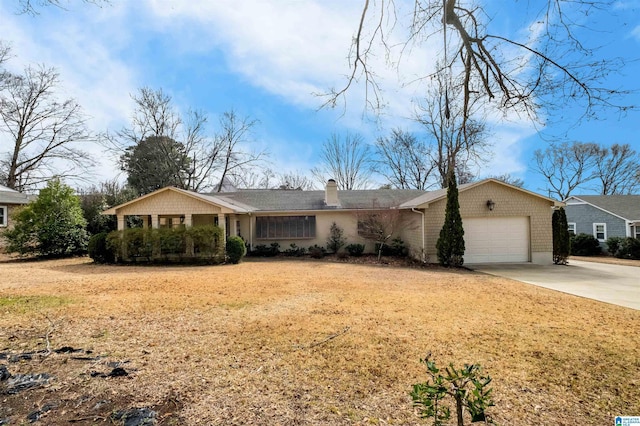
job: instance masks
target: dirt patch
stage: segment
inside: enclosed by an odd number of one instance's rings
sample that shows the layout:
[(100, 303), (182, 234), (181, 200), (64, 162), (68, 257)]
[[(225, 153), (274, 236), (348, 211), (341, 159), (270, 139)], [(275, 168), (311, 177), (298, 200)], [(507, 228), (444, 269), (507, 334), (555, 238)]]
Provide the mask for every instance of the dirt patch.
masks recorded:
[[(0, 395), (0, 419), (12, 424), (28, 423), (31, 414), (36, 424), (56, 425), (108, 423), (123, 424), (128, 415), (161, 425), (239, 424), (419, 424), (409, 396), (412, 384), (426, 379), (420, 359), (430, 350), (438, 364), (480, 363), (493, 379), (495, 405), (489, 414), (501, 425), (611, 425), (615, 415), (632, 415), (640, 412), (637, 389), (640, 384), (640, 312), (567, 295), (505, 279), (464, 271), (346, 264), (338, 262), (281, 259), (244, 262), (238, 265), (182, 267), (99, 266), (84, 258), (41, 262), (7, 262), (0, 264), (0, 303), (0, 329), (0, 352), (8, 355), (0, 361), (12, 375), (49, 374), (46, 384), (16, 393)], [(15, 356), (32, 352), (31, 360)]]

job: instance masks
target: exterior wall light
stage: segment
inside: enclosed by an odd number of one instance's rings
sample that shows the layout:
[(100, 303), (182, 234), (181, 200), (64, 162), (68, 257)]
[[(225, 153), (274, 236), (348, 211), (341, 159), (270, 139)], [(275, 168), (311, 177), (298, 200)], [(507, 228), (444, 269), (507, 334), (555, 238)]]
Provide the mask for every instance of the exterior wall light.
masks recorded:
[(493, 200), (489, 199), (486, 203), (487, 208), (491, 211), (493, 211), (495, 206), (495, 202)]
[(180, 220), (180, 224), (183, 224), (185, 220), (185, 216), (183, 215), (181, 215), (179, 219)]

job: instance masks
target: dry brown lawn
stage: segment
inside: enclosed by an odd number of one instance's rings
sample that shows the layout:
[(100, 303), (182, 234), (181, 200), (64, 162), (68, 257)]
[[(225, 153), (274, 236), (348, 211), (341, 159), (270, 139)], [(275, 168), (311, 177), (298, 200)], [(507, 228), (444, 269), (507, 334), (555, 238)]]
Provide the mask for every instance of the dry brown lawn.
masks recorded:
[(612, 256), (602, 255), (597, 256), (569, 256), (569, 262), (573, 259), (581, 261), (600, 263), (613, 264), (628, 266), (640, 267), (640, 260), (628, 259), (620, 259)]
[[(6, 357), (0, 361), (13, 374), (47, 372), (55, 376), (46, 386), (12, 395), (0, 395), (0, 418), (11, 424), (26, 424), (26, 415), (49, 404), (37, 424), (109, 424), (112, 413), (125, 408), (148, 407), (157, 411), (159, 425), (257, 424), (262, 425), (323, 424), (430, 424), (417, 418), (408, 395), (412, 384), (427, 379), (419, 360), (430, 350), (438, 364), (480, 363), (493, 378), (495, 404), (490, 413), (499, 425), (610, 425), (615, 415), (640, 415), (640, 311), (592, 301), (501, 278), (464, 271), (420, 269), (295, 260), (247, 261), (239, 265), (204, 267), (150, 267), (98, 266), (83, 258), (67, 260), (0, 263), (0, 352)], [(10, 363), (7, 356), (47, 348), (47, 340), (51, 349), (69, 346), (92, 352), (37, 354), (33, 359)], [(118, 362), (130, 375), (123, 377), (92, 377), (92, 372), (108, 372)]]

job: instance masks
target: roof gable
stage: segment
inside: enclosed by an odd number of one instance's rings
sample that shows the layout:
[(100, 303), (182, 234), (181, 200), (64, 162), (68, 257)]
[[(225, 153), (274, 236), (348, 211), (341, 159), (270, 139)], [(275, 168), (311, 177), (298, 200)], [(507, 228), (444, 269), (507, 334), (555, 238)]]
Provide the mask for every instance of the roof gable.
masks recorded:
[(211, 195), (201, 194), (173, 187), (165, 187), (122, 204), (111, 208), (104, 211), (103, 214), (110, 215), (114, 215), (123, 210), (127, 210), (138, 204), (143, 203), (155, 197), (160, 197), (169, 193), (177, 194), (220, 208), (229, 212), (234, 212), (243, 213), (251, 211), (251, 207), (239, 204), (232, 204), (220, 197)]
[[(482, 185), (495, 184), (519, 191), (530, 196), (536, 197), (549, 202), (553, 205), (562, 205), (562, 203), (552, 199), (516, 186), (504, 182), (493, 178), (484, 179), (484, 180), (458, 185), (458, 193), (463, 193), (468, 190)], [(430, 204), (446, 198), (447, 192), (446, 188), (430, 192), (401, 204), (399, 208), (427, 208)]]

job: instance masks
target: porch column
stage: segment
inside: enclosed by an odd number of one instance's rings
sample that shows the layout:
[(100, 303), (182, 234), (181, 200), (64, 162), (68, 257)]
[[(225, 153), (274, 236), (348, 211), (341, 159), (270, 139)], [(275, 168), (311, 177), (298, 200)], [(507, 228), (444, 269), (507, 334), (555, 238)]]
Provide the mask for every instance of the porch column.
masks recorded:
[(150, 217), (147, 215), (143, 216), (142, 217), (142, 226), (145, 230), (149, 228), (150, 222)]
[[(126, 218), (124, 214), (117, 214), (117, 230), (120, 231), (124, 231), (126, 226)], [(124, 244), (124, 240), (122, 240), (121, 243), (122, 258), (126, 260), (128, 255), (127, 252), (126, 244)], [(116, 261), (120, 261), (122, 259), (118, 259), (116, 254)]]
[(232, 236), (237, 236), (238, 234), (237, 225), (236, 221), (237, 223), (236, 215), (234, 214), (230, 214), (229, 217), (230, 230), (229, 235)]
[(223, 213), (219, 213), (218, 216), (218, 226), (222, 231), (222, 239), (221, 243), (223, 248), (226, 247), (226, 229), (225, 214)]
[(151, 217), (151, 227), (155, 229), (159, 228), (159, 215), (157, 214), (152, 214)]
[[(187, 237), (186, 244), (186, 252), (187, 256), (193, 256), (194, 254), (194, 243), (192, 239), (193, 238)], [(184, 220), (183, 225), (184, 223), (185, 228), (190, 228), (192, 225), (192, 214), (185, 214), (184, 216)]]

